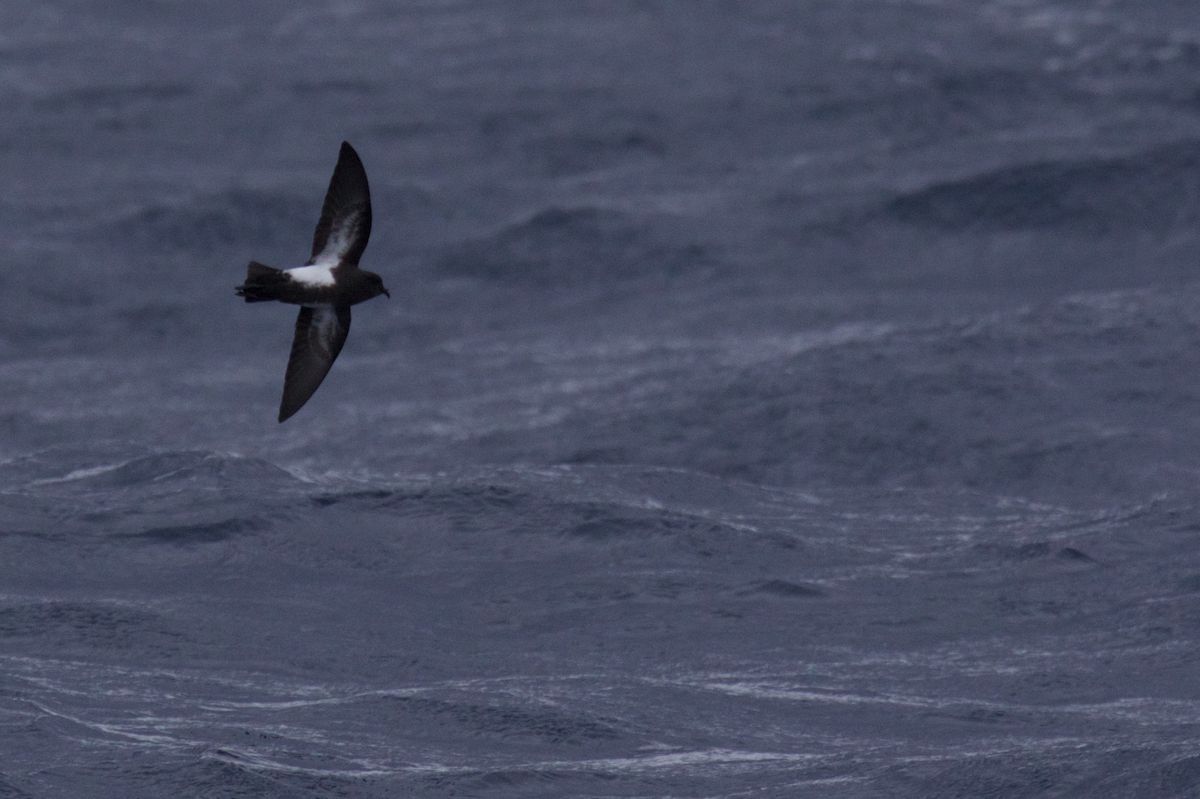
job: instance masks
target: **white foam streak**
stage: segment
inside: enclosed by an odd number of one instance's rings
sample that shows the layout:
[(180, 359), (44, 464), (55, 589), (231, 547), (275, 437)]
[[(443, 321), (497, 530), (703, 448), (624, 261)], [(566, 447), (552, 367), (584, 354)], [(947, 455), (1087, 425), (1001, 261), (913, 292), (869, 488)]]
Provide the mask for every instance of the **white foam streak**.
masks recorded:
[(45, 485), (70, 482), (93, 477), (117, 470), (131, 462), (127, 460), (116, 463), (87, 468), (78, 469), (60, 477), (38, 479), (31, 482), (30, 485)]

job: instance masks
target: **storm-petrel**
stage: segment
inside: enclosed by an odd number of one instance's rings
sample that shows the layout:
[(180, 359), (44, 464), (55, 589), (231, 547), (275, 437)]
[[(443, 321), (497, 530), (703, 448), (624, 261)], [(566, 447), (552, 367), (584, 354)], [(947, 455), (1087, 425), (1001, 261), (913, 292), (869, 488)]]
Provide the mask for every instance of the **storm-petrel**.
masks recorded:
[(314, 234), (312, 255), (304, 266), (281, 270), (253, 261), (248, 264), (246, 282), (235, 289), (248, 303), (275, 300), (301, 306), (297, 320), (278, 418), (281, 423), (297, 412), (317, 390), (343, 346), (351, 323), (350, 306), (382, 294), (391, 297), (378, 274), (359, 269), (357, 264), (368, 242), (372, 219), (367, 177), (360, 158), (349, 143), (343, 141)]

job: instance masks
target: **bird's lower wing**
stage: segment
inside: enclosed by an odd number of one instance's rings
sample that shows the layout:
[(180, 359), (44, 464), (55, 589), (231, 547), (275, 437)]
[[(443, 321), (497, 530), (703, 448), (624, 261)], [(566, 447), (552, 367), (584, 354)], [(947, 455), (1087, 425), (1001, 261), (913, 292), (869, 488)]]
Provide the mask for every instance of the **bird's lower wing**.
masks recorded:
[(279, 414), (279, 422), (283, 422), (297, 412), (315, 392), (325, 377), (344, 344), (351, 322), (350, 306), (320, 306), (315, 308), (302, 307), (297, 318), (294, 339), (286, 372), (284, 389)]

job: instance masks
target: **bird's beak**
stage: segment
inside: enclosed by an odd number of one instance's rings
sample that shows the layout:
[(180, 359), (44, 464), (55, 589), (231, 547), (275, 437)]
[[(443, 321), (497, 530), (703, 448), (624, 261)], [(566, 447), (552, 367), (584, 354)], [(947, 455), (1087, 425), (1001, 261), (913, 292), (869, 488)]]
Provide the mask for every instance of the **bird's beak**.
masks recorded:
[(383, 288), (382, 291), (385, 295), (386, 296), (390, 299), (390, 292), (385, 288)]

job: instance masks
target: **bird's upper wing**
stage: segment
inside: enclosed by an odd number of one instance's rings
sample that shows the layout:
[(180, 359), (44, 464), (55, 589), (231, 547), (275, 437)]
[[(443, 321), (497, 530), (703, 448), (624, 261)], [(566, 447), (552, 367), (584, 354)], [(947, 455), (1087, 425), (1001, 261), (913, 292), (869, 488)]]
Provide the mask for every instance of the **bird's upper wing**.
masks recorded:
[(320, 263), (334, 266), (340, 263), (357, 264), (367, 244), (371, 228), (372, 217), (367, 176), (359, 156), (347, 142), (342, 142), (339, 157), (325, 197), (321, 214), (315, 229), (312, 254), (308, 264)]
[(281, 423), (296, 413), (315, 392), (325, 377), (344, 344), (351, 322), (350, 306), (301, 307), (296, 323), (295, 335), (286, 372), (284, 389), (278, 417)]

